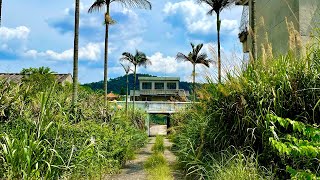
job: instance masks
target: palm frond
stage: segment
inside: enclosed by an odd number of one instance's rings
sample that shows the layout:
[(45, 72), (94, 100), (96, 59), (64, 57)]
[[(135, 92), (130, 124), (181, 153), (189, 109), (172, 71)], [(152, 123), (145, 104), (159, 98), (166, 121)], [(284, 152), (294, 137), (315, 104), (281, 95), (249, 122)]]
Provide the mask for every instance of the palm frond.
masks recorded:
[(200, 52), (203, 46), (202, 42), (201, 44), (198, 44), (194, 49), (194, 54), (198, 55)]
[(202, 3), (207, 4), (211, 8), (209, 12), (206, 14), (212, 15), (213, 13), (214, 12), (219, 13), (224, 9), (232, 5), (233, 5), (236, 0), (197, 0), (198, 3)]
[(138, 66), (142, 66), (146, 67), (147, 65), (151, 65), (151, 63), (150, 59), (147, 58), (146, 54), (140, 51), (136, 50), (136, 51), (135, 55), (130, 54), (132, 53), (126, 52), (123, 53), (121, 59), (120, 57), (120, 61), (128, 61), (132, 63), (133, 65)]
[(138, 66), (142, 66), (147, 67), (147, 66), (153, 64), (150, 62), (152, 61), (148, 59), (145, 53), (144, 53), (140, 51), (136, 50), (136, 53), (135, 58)]
[(187, 56), (184, 54), (180, 52), (178, 52), (176, 56), (176, 60), (181, 61), (186, 61), (191, 62), (189, 56)]
[(205, 53), (201, 53), (198, 57), (195, 63), (198, 64), (202, 64), (208, 67), (210, 67), (210, 63), (213, 63), (213, 60), (208, 58), (208, 55)]
[(88, 11), (88, 13), (91, 13), (95, 11), (101, 11), (103, 8), (108, 2), (105, 0), (96, 0), (90, 7)]
[(122, 58), (121, 56), (120, 61), (128, 61), (135, 65), (136, 64), (135, 59), (135, 58), (132, 54), (128, 52), (124, 52), (123, 54), (122, 52)]
[(121, 63), (120, 63), (124, 70), (125, 70), (126, 74), (128, 74), (129, 73), (131, 69), (129, 65), (125, 65)]
[(139, 8), (146, 9), (150, 9), (151, 11), (152, 7), (151, 2), (147, 0), (111, 0), (111, 2), (118, 2), (124, 6), (125, 7)]
[(214, 9), (210, 9), (207, 13), (207, 15), (208, 15), (212, 16), (215, 11)]

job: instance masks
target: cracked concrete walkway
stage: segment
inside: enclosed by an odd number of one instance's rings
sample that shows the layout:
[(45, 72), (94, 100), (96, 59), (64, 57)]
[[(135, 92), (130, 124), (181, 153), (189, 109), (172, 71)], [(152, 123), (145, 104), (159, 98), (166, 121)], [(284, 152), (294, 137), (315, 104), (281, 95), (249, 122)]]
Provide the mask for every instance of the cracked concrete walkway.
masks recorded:
[[(102, 179), (109, 180), (147, 180), (147, 172), (144, 171), (144, 162), (152, 155), (152, 151), (151, 149), (155, 142), (155, 137), (150, 137), (148, 142), (146, 146), (139, 151), (136, 155), (136, 159), (128, 161), (121, 171), (121, 173), (119, 174), (112, 175), (108, 175)], [(176, 162), (176, 157), (170, 150), (171, 145), (172, 147), (172, 143), (166, 138), (165, 137), (164, 144), (166, 148), (164, 155), (168, 162), (175, 180), (179, 180), (184, 179), (182, 175), (179, 171), (175, 170), (174, 165)]]

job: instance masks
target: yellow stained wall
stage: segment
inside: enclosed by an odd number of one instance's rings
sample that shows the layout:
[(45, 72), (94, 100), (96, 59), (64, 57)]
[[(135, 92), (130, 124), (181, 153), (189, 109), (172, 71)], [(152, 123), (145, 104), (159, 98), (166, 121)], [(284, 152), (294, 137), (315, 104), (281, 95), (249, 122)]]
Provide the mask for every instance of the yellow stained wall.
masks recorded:
[[(271, 44), (272, 50), (274, 55), (284, 54), (288, 52), (289, 48), (289, 35), (286, 20), (293, 23), (295, 29), (301, 34), (302, 38), (302, 44), (306, 43), (312, 31), (316, 26), (320, 27), (320, 0), (256, 0), (256, 24), (258, 57), (261, 57), (262, 53), (262, 45), (266, 45), (267, 41)], [(249, 48), (251, 52), (251, 37), (249, 37)], [(252, 13), (250, 13), (250, 18), (249, 23), (252, 27), (251, 21), (251, 17)], [(251, 12), (251, 0), (249, 3)]]

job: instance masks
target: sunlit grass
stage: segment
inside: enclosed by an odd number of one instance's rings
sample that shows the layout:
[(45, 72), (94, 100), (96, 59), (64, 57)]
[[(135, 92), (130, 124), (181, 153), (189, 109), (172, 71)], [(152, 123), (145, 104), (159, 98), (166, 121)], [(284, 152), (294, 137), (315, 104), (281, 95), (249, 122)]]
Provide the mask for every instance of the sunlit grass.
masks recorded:
[(156, 153), (164, 153), (165, 149), (164, 142), (164, 137), (162, 136), (157, 135), (155, 140), (155, 144), (153, 145), (151, 150)]
[(153, 154), (148, 158), (144, 164), (144, 167), (148, 174), (148, 179), (153, 180), (173, 180), (173, 176), (172, 176), (170, 168), (168, 163), (166, 159), (163, 154), (165, 150), (164, 143), (164, 137), (162, 136), (156, 136), (155, 144), (154, 144), (152, 148)]

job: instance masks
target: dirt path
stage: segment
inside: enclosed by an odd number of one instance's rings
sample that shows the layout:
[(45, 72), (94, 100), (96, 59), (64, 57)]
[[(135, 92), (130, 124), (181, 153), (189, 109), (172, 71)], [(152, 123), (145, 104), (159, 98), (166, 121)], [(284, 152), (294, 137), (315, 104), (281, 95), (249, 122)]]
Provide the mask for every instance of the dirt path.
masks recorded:
[[(136, 159), (130, 161), (125, 165), (120, 174), (113, 175), (109, 175), (103, 178), (106, 180), (147, 180), (147, 174), (144, 170), (143, 165), (144, 163), (152, 153), (151, 148), (153, 145), (155, 141), (155, 137), (150, 137), (149, 139), (149, 143), (137, 153)], [(167, 148), (165, 149), (164, 155), (166, 158), (168, 162), (171, 167), (174, 166), (176, 159), (175, 155)], [(176, 171), (173, 172), (174, 178), (176, 180), (178, 180), (183, 179), (181, 175)], [(167, 138), (164, 142), (166, 147), (172, 147), (172, 142), (171, 144)]]

